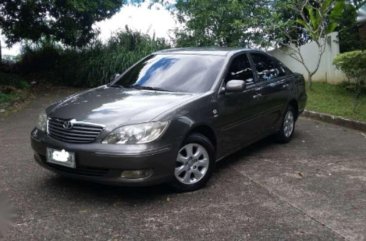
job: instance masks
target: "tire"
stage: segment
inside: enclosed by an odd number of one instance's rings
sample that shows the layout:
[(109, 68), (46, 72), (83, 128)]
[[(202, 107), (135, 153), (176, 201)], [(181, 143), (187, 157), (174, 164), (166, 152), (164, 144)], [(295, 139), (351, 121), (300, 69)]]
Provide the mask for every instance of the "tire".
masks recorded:
[(188, 192), (197, 190), (203, 187), (207, 182), (211, 176), (214, 169), (215, 161), (214, 148), (211, 142), (208, 138), (203, 135), (199, 134), (192, 134), (186, 138), (177, 154), (176, 163), (173, 176), (175, 176), (173, 180), (172, 185), (175, 190), (179, 192)]
[(295, 130), (296, 116), (295, 117), (296, 113), (294, 107), (290, 105), (285, 112), (283, 117), (280, 129), (276, 134), (275, 137), (276, 137), (276, 141), (280, 143), (288, 143), (292, 138)]

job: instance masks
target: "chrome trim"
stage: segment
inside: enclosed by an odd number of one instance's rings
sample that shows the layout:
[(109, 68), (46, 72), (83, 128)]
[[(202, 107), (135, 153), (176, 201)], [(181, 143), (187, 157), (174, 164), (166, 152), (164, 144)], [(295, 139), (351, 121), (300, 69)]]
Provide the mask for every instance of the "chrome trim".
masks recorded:
[[(83, 144), (92, 143), (96, 141), (106, 127), (104, 125), (87, 122), (82, 121), (78, 121), (75, 119), (70, 120), (66, 119), (56, 118), (48, 118), (47, 123), (47, 133), (51, 138), (67, 143), (76, 143)], [(68, 122), (72, 124), (72, 128), (65, 128), (64, 123)]]
[[(72, 120), (68, 120), (73, 124), (78, 124), (91, 125), (93, 126), (105, 128), (105, 125), (101, 124), (92, 123), (90, 122), (78, 121), (75, 119), (70, 119)], [(53, 118), (55, 119), (64, 121), (66, 121), (58, 118)]]
[(49, 122), (50, 118), (48, 116), (47, 118), (46, 126), (46, 130), (47, 136), (49, 133)]

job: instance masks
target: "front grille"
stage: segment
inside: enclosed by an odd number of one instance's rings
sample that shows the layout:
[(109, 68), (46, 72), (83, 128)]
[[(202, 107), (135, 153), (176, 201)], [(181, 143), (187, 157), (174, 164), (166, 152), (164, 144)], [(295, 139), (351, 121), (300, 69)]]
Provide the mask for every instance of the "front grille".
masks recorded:
[[(80, 122), (73, 120), (70, 121), (66, 120), (52, 118), (48, 120), (48, 135), (53, 138), (64, 142), (71, 143), (77, 143), (81, 144), (94, 142), (99, 135), (104, 127), (96, 124)], [(73, 125), (71, 127), (66, 125), (65, 128), (65, 123), (69, 122)]]

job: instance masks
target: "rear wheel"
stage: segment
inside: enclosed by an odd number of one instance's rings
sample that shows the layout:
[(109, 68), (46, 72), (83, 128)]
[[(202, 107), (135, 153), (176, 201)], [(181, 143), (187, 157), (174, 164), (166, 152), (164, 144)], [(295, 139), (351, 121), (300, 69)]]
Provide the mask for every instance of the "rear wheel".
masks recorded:
[(172, 185), (179, 191), (193, 191), (198, 189), (204, 186), (207, 182), (212, 174), (215, 162), (214, 157), (214, 149), (212, 144), (208, 138), (200, 134), (192, 134), (185, 140), (177, 155), (175, 168), (174, 173), (174, 180)]
[(286, 111), (283, 118), (280, 130), (277, 132), (276, 137), (277, 141), (281, 142), (282, 143), (286, 143), (290, 141), (293, 135), (295, 128), (295, 122), (296, 120), (295, 111), (293, 107), (294, 106), (289, 106)]

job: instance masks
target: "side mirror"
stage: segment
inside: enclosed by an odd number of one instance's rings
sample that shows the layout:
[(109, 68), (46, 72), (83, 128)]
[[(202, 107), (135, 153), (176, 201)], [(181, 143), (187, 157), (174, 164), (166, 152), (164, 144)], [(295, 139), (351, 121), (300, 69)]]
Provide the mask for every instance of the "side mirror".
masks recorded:
[(108, 85), (112, 85), (116, 80), (117, 82), (117, 79), (122, 75), (118, 73), (117, 73), (113, 76), (112, 76), (107, 84)]
[(121, 74), (120, 73), (116, 73), (114, 77), (114, 81), (115, 80), (121, 76)]
[(230, 80), (226, 83), (225, 90), (227, 92), (241, 92), (245, 89), (246, 85), (245, 87), (245, 81), (241, 80)]

